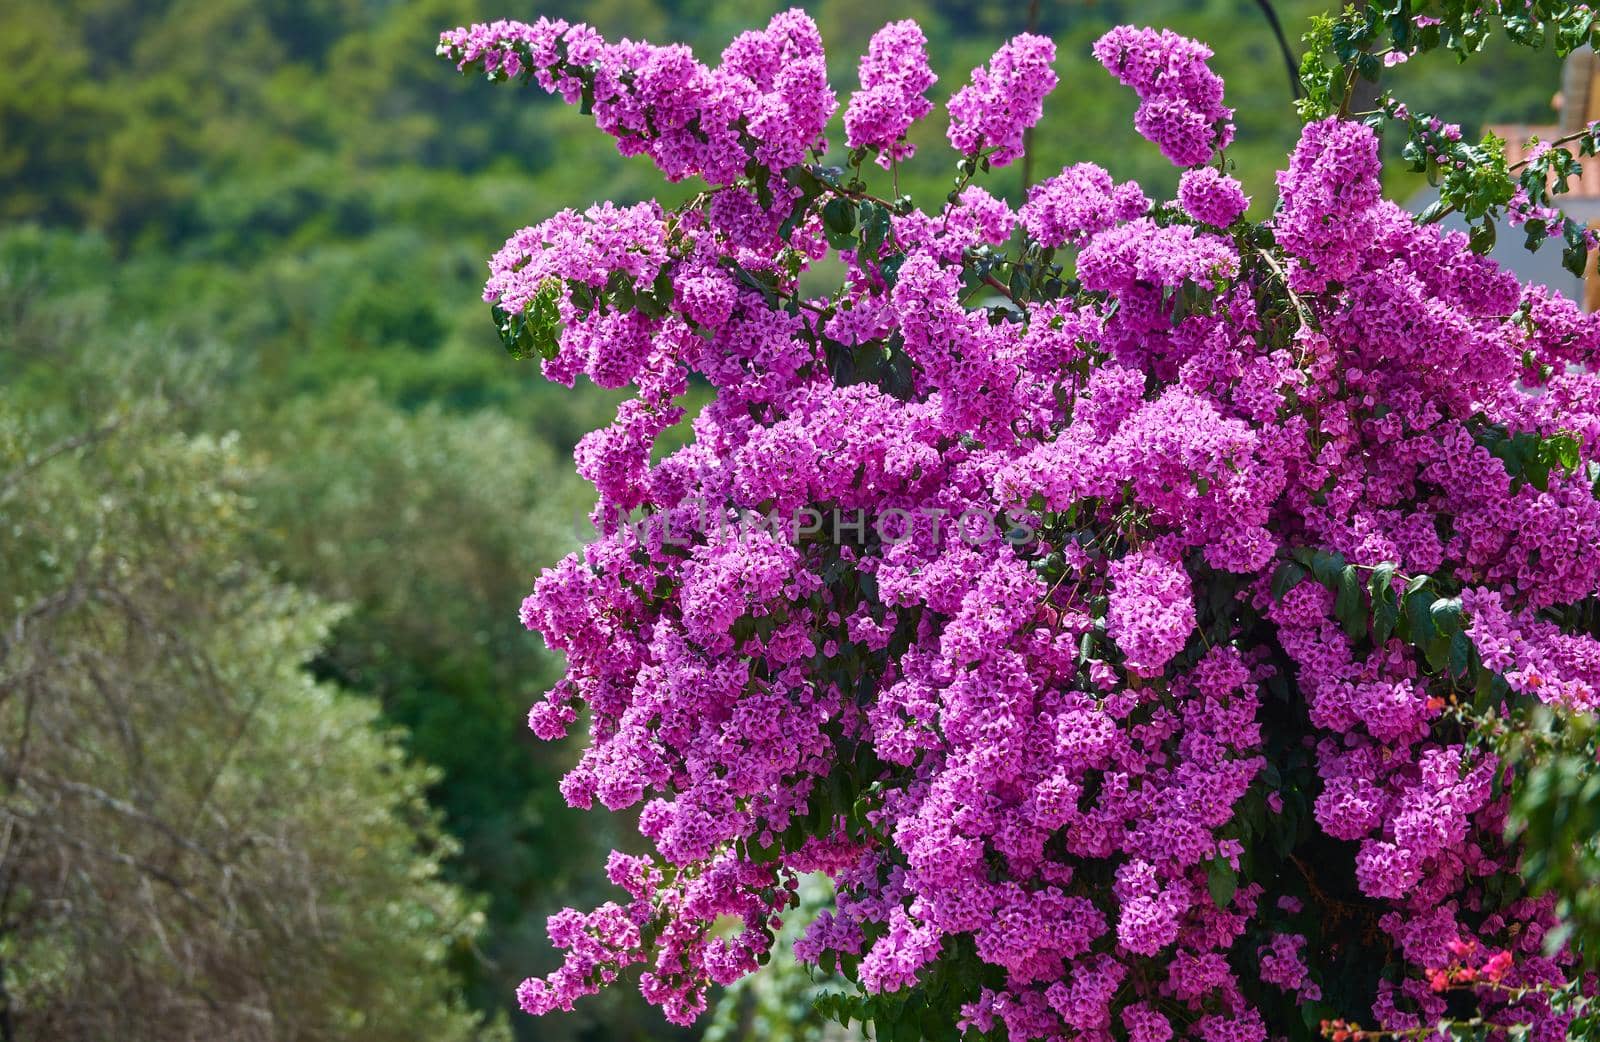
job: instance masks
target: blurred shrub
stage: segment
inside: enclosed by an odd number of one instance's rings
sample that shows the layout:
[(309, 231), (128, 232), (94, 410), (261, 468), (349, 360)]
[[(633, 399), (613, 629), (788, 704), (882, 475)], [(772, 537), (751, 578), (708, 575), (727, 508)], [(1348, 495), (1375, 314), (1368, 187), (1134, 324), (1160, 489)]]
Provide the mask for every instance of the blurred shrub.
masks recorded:
[(437, 774), (409, 763), (397, 739), (377, 725), (376, 706), (311, 679), (300, 667), (320, 649), (337, 612), (312, 596), (276, 581), (247, 554), (249, 475), (235, 440), (183, 435), (160, 400), (145, 397), (84, 423), (67, 410), (25, 413), (0, 401), (0, 576), (0, 912), (5, 922), (0, 1019), (6, 1037), (76, 1040), (269, 1039), (451, 1040), (488, 1037), (460, 1000), (448, 964), (482, 928), (481, 911), (438, 873), (451, 848), (422, 796)]
[(1513, 769), (1525, 776), (1513, 792), (1507, 823), (1508, 836), (1521, 840), (1525, 851), (1522, 870), (1534, 893), (1554, 893), (1561, 924), (1547, 941), (1553, 947), (1569, 943), (1579, 951), (1588, 970), (1600, 965), (1600, 951), (1594, 947), (1600, 933), (1600, 805), (1600, 723), (1594, 715), (1540, 706), (1510, 719), (1500, 750)]

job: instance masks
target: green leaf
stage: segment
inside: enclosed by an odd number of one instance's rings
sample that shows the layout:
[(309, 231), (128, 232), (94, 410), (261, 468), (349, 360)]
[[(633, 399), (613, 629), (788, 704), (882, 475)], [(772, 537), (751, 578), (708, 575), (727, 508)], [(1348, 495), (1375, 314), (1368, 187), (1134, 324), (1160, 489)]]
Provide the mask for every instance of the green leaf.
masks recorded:
[(1372, 637), (1374, 645), (1381, 647), (1395, 634), (1399, 619), (1398, 606), (1392, 589), (1384, 589), (1380, 595), (1374, 599)]
[(1469, 247), (1471, 251), (1480, 255), (1489, 253), (1494, 247), (1496, 240), (1496, 226), (1492, 220), (1485, 219), (1482, 223), (1472, 226), (1469, 235)]
[(1442, 636), (1454, 635), (1463, 629), (1464, 621), (1460, 598), (1455, 597), (1436, 600), (1431, 606), (1429, 614), (1435, 631)]
[(1311, 561), (1312, 573), (1319, 582), (1331, 589), (1335, 589), (1340, 578), (1347, 566), (1347, 562), (1342, 554), (1335, 552), (1317, 551), (1312, 554)]
[(1436, 634), (1421, 647), (1427, 664), (1433, 672), (1444, 672), (1448, 664), (1451, 647), (1451, 637)]
[(1561, 432), (1541, 440), (1538, 451), (1541, 461), (1552, 467), (1560, 467), (1569, 474), (1575, 471), (1581, 462), (1581, 443), (1577, 436), (1569, 432)]
[(1430, 607), (1439, 599), (1428, 589), (1420, 589), (1409, 593), (1402, 599), (1401, 606), (1402, 620), (1406, 627), (1407, 638), (1414, 646), (1423, 647), (1437, 636)]
[(1569, 219), (1565, 222), (1564, 235), (1565, 247), (1562, 257), (1563, 267), (1575, 276), (1582, 277), (1586, 268), (1588, 256), (1587, 240), (1584, 227)]
[(1461, 678), (1467, 675), (1471, 658), (1472, 644), (1464, 632), (1457, 632), (1451, 635), (1446, 663), (1449, 675), (1453, 678)]
[(1281, 602), (1286, 594), (1300, 584), (1309, 574), (1306, 568), (1294, 561), (1284, 561), (1276, 570), (1271, 581), (1270, 592), (1275, 601)]
[(847, 198), (836, 196), (828, 201), (823, 207), (823, 219), (825, 227), (828, 231), (844, 235), (853, 231), (856, 227), (857, 215), (855, 203)]
[(1368, 582), (1368, 589), (1372, 604), (1373, 643), (1380, 646), (1387, 642), (1396, 629), (1399, 619), (1398, 603), (1393, 585), (1396, 564), (1385, 561), (1374, 568)]
[(1353, 565), (1347, 565), (1340, 574), (1335, 605), (1335, 616), (1341, 621), (1348, 636), (1355, 640), (1365, 636), (1368, 628), (1368, 619), (1362, 598), (1362, 587), (1358, 570)]
[(1218, 858), (1210, 863), (1207, 873), (1207, 882), (1210, 895), (1218, 908), (1225, 908), (1229, 906), (1237, 890), (1238, 882), (1236, 874), (1225, 858)]
[(839, 251), (852, 251), (858, 248), (859, 242), (853, 233), (839, 233), (832, 230), (825, 230), (826, 239), (832, 248)]
[[(1474, 708), (1480, 712), (1486, 712), (1499, 701), (1499, 696), (1504, 686), (1504, 680), (1492, 671), (1485, 669), (1479, 661), (1475, 679), (1474, 700)], [(1473, 657), (1476, 662), (1477, 658), (1475, 653)]]
[(860, 205), (859, 224), (861, 231), (861, 246), (864, 253), (873, 258), (877, 257), (890, 229), (890, 213), (886, 208), (868, 200)]
[(505, 349), (512, 357), (520, 360), (536, 355), (547, 360), (555, 357), (559, 350), (559, 333), (560, 321), (558, 301), (563, 287), (562, 280), (548, 277), (541, 285), (537, 293), (521, 313), (512, 313), (497, 305), (492, 306), (491, 314)]

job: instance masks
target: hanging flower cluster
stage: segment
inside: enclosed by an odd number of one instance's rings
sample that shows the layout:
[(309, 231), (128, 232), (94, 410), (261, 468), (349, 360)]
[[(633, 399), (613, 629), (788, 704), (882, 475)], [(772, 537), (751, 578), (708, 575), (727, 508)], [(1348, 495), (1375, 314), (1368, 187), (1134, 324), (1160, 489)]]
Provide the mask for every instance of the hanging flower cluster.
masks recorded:
[[(1207, 48), (1169, 32), (1119, 27), (1094, 47), (1104, 66), (1141, 96), (1139, 129), (1185, 170), (1176, 206), (1081, 163), (1035, 186), (1019, 209), (970, 182), (984, 169), (1016, 158), (1054, 80), (1050, 42), (1019, 36), (950, 98), (950, 139), (964, 153), (950, 201), (933, 211), (870, 194), (861, 166), (908, 157), (905, 129), (931, 108), (923, 34), (905, 21), (875, 36), (845, 114), (850, 164), (822, 166), (823, 130), (836, 109), (815, 25), (793, 10), (736, 39), (712, 68), (677, 46), (606, 42), (582, 24), (498, 22), (444, 33), (439, 52), (460, 67), (537, 85), (585, 107), (626, 153), (649, 155), (667, 178), (700, 177), (708, 189), (682, 208), (597, 206), (519, 231), (494, 258), (486, 296), (513, 352), (539, 355), (551, 380), (633, 388), (612, 424), (582, 439), (576, 465), (597, 487), (596, 540), (540, 576), (521, 614), (569, 663), (568, 675), (529, 715), (540, 738), (559, 739), (586, 712), (591, 743), (562, 786), (573, 806), (636, 807), (654, 857), (614, 856), (607, 873), (627, 899), (550, 921), (566, 965), (520, 990), (528, 1012), (559, 1010), (627, 974), (676, 1023), (694, 1020), (708, 993), (763, 963), (802, 873), (826, 872), (837, 891), (796, 952), (850, 983), (827, 1011), (874, 1021), (883, 1037), (1255, 1042), (1358, 1021), (1406, 1031), (1462, 1012), (1436, 979), (1466, 951), (1496, 952), (1492, 992), (1462, 985), (1483, 1016), (1558, 1039), (1567, 1018), (1540, 996), (1573, 977), (1568, 949), (1546, 950), (1554, 899), (1530, 897), (1504, 833), (1507, 773), (1468, 722), (1531, 701), (1584, 710), (1600, 702), (1600, 640), (1576, 621), (1599, 590), (1600, 323), (1381, 198), (1376, 133), (1335, 115), (1309, 124), (1279, 181), (1281, 204), (1260, 224), (1220, 154), (1234, 134)], [(715, 388), (684, 448), (654, 453), (691, 376)], [(800, 275), (831, 254), (844, 263), (843, 284), (827, 295), (801, 291)]]

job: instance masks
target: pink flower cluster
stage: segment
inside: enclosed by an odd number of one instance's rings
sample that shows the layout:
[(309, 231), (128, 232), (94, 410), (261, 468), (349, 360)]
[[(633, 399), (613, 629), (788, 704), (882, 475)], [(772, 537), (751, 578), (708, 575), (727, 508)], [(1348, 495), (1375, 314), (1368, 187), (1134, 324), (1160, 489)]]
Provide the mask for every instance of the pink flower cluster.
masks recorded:
[(1134, 181), (1116, 185), (1108, 171), (1092, 163), (1078, 163), (1030, 188), (1026, 202), (1019, 210), (1018, 217), (1034, 241), (1046, 248), (1080, 244), (1090, 234), (1103, 231), (1144, 214), (1152, 204)]
[(1106, 634), (1122, 650), (1126, 669), (1142, 676), (1161, 676), (1167, 663), (1180, 654), (1194, 629), (1196, 619), (1189, 574), (1180, 562), (1136, 550), (1114, 561), (1107, 570), (1111, 589), (1106, 618)]
[(717, 68), (708, 68), (682, 45), (659, 46), (628, 41), (608, 43), (586, 25), (542, 18), (532, 25), (506, 20), (442, 33), (438, 52), (462, 69), (479, 68), (495, 78), (532, 78), (539, 86), (571, 103), (588, 102), (601, 129), (617, 138), (623, 154), (648, 154), (670, 181), (698, 175), (715, 184), (728, 184), (741, 177), (752, 152), (758, 161), (775, 168), (796, 165), (820, 138), (838, 103), (828, 83), (820, 36), (813, 22), (799, 10), (775, 15), (766, 30), (745, 32), (727, 47)]
[(904, 140), (910, 125), (933, 110), (933, 103), (926, 98), (926, 93), (938, 79), (928, 66), (925, 35), (914, 21), (907, 20), (889, 24), (872, 36), (868, 53), (860, 63), (861, 90), (852, 95), (845, 114), (846, 143), (849, 148), (871, 148), (879, 151), (878, 162), (887, 169), (894, 161), (912, 158), (916, 146)]
[(1003, 167), (1023, 155), (1023, 133), (1040, 121), (1044, 97), (1059, 83), (1052, 67), (1056, 55), (1054, 42), (1038, 35), (1020, 34), (998, 50), (987, 66), (973, 69), (970, 83), (958, 90), (949, 100), (950, 123), (947, 135), (953, 148), (968, 156), (992, 149), (991, 164)]
[[(941, 965), (961, 965), (950, 1027), (1026, 1040), (1257, 1042), (1285, 1033), (1265, 1001), (1330, 1002), (1344, 963), (1371, 945), (1368, 1007), (1336, 1014), (1399, 1029), (1436, 1022), (1445, 1007), (1427, 978), (1459, 942), (1518, 952), (1504, 979), (1520, 986), (1563, 981), (1571, 956), (1541, 947), (1554, 922), (1552, 900), (1527, 897), (1505, 839), (1501, 765), (1442, 714), (1453, 682), (1411, 642), (1345, 625), (1340, 596), (1316, 580), (1275, 590), (1274, 576), (1297, 550), (1336, 552), (1367, 575), (1387, 565), (1396, 598), (1420, 575), (1458, 599), (1462, 638), (1514, 696), (1585, 708), (1600, 702), (1600, 643), (1554, 612), (1600, 592), (1600, 510), (1590, 469), (1600, 457), (1600, 323), (1382, 200), (1373, 131), (1335, 119), (1309, 125), (1279, 182), (1283, 198), (1267, 229), (1245, 223), (1239, 183), (1211, 169), (1186, 172), (1174, 207), (1083, 164), (1041, 182), (1019, 207), (971, 185), (931, 212), (881, 201), (886, 231), (840, 251), (844, 281), (827, 295), (801, 289), (800, 275), (831, 253), (821, 211), (862, 205), (861, 193), (795, 174), (833, 108), (814, 26), (793, 11), (733, 43), (713, 71), (680, 48), (606, 43), (584, 26), (495, 24), (445, 34), (450, 59), (594, 103), (596, 122), (674, 177), (701, 175), (712, 187), (681, 211), (603, 205), (519, 231), (493, 261), (486, 296), (514, 314), (555, 291), (562, 326), (547, 375), (631, 389), (613, 424), (584, 438), (576, 462), (598, 491), (597, 540), (539, 576), (521, 617), (568, 659), (568, 675), (529, 716), (540, 738), (562, 737), (586, 709), (590, 743), (562, 786), (574, 806), (636, 807), (654, 857), (613, 859), (610, 875), (631, 900), (550, 921), (566, 965), (520, 993), (530, 1012), (560, 1009), (630, 971), (675, 1022), (694, 1018), (710, 984), (729, 982), (761, 962), (801, 872), (827, 872), (838, 895), (796, 948), (803, 959), (840, 964), (869, 997), (924, 986)], [(1102, 38), (1094, 53), (1142, 98), (1140, 127), (1180, 166), (1204, 164), (1233, 133), (1206, 47), (1177, 36), (1123, 27)], [(1053, 80), (1049, 41), (1018, 37), (952, 99), (952, 144), (1011, 160)], [(916, 26), (899, 22), (875, 36), (846, 119), (851, 143), (894, 159), (932, 81)], [(1508, 432), (1575, 438), (1582, 463), (1531, 481), (1490, 450)], [(682, 448), (657, 450), (692, 375), (714, 389)], [(1530, 999), (1511, 1012), (1558, 1038), (1562, 1016)], [(841, 533), (787, 522), (842, 511), (866, 519)], [(1075, 283), (1049, 257), (1069, 250)]]
[(1283, 210), (1273, 224), (1280, 244), (1291, 254), (1307, 288), (1319, 288), (1328, 281), (1351, 277), (1376, 236), (1375, 215), (1381, 195), (1379, 150), (1376, 136), (1360, 124), (1330, 119), (1308, 125), (1287, 169), (1277, 175)]
[(1119, 81), (1135, 90), (1141, 102), (1134, 121), (1139, 133), (1157, 145), (1170, 162), (1183, 168), (1207, 163), (1215, 152), (1226, 148), (1233, 138), (1232, 110), (1223, 105), (1223, 81), (1206, 65), (1214, 53), (1205, 45), (1167, 30), (1121, 26), (1105, 34), (1094, 46), (1094, 55)]
[(1225, 228), (1241, 217), (1250, 203), (1238, 181), (1210, 167), (1199, 167), (1185, 172), (1180, 181), (1178, 197), (1181, 206), (1188, 215), (1201, 223)]

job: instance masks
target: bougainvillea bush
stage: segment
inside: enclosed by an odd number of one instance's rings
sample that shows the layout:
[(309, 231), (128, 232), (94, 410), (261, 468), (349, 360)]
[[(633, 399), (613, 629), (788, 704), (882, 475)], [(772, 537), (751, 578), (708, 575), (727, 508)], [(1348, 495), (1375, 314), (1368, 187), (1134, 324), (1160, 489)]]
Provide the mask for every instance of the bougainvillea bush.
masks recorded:
[[(538, 736), (558, 739), (586, 714), (591, 743), (562, 786), (574, 806), (634, 807), (654, 855), (611, 857), (619, 901), (550, 919), (565, 965), (519, 992), (527, 1011), (544, 1014), (627, 978), (675, 1022), (693, 1021), (709, 992), (764, 964), (802, 874), (826, 873), (836, 895), (795, 944), (799, 958), (841, 981), (824, 1012), (873, 1024), (877, 1037), (1243, 1042), (1285, 1037), (1514, 1031), (1552, 1040), (1586, 1024), (1585, 937), (1523, 870), (1526, 848), (1507, 828), (1521, 776), (1501, 749), (1534, 710), (1582, 716), (1600, 699), (1599, 324), (1544, 287), (1525, 287), (1483, 255), (1500, 221), (1583, 262), (1589, 241), (1550, 205), (1593, 131), (1540, 148), (1526, 165), (1387, 95), (1359, 112), (1360, 79), (1421, 50), (1473, 51), (1493, 31), (1564, 54), (1594, 30), (1585, 10), (1538, 2), (1506, 8), (1374, 2), (1316, 26), (1305, 63), (1304, 134), (1279, 176), (1277, 205), (1258, 223), (1227, 162), (1232, 116), (1206, 46), (1163, 30), (1117, 27), (1093, 49), (1109, 74), (1140, 98), (1135, 127), (1184, 172), (1176, 201), (1157, 201), (1089, 163), (1066, 167), (1009, 202), (980, 186), (986, 171), (1019, 159), (1056, 83), (1050, 40), (1019, 35), (948, 96), (948, 138), (959, 158), (951, 193), (928, 204), (879, 188), (914, 151), (906, 129), (934, 109), (923, 33), (909, 21), (879, 31), (843, 104), (829, 85), (817, 27), (795, 10), (735, 39), (712, 68), (683, 47), (606, 41), (584, 24), (499, 22), (446, 32), (439, 51), (457, 66), (561, 95), (670, 180), (699, 179), (706, 189), (682, 207), (602, 204), (518, 231), (494, 258), (486, 295), (512, 352), (539, 355), (550, 380), (631, 389), (612, 424), (582, 439), (576, 467), (598, 489), (596, 540), (539, 577), (522, 617), (569, 660), (569, 674), (529, 715)], [(1418, 221), (1380, 193), (1380, 126), (1442, 186), (1442, 204)], [(714, 391), (684, 448), (655, 452), (691, 379)], [(827, 166), (825, 128), (843, 107), (841, 166)], [(1467, 217), (1471, 236), (1431, 223), (1448, 210)]]

